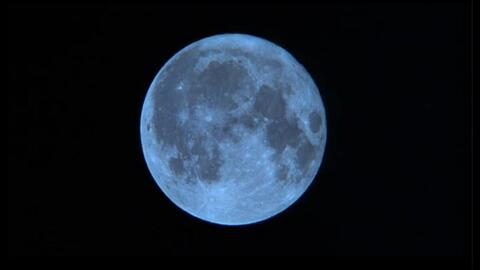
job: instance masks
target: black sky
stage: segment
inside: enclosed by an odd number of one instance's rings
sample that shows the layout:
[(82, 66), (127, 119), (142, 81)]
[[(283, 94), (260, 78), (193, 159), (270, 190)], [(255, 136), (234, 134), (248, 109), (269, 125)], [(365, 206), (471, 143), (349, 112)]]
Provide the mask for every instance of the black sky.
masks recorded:
[[(321, 5), (93, 5), (9, 5), (8, 10), (7, 41), (8, 79), (8, 255), (75, 255), (254, 254), (306, 254), (330, 256), (444, 256), (465, 257), (468, 244), (468, 186), (470, 165), (469, 6), (460, 4), (330, 4)], [(310, 73), (320, 89), (327, 113), (328, 135), (325, 157), (316, 179), (301, 199), (286, 211), (272, 219), (255, 225), (242, 227), (223, 227), (198, 220), (181, 211), (164, 196), (149, 174), (140, 148), (139, 121), (142, 102), (151, 81), (163, 64), (180, 49), (194, 41), (214, 34), (234, 32), (246, 33), (265, 38), (287, 49)]]

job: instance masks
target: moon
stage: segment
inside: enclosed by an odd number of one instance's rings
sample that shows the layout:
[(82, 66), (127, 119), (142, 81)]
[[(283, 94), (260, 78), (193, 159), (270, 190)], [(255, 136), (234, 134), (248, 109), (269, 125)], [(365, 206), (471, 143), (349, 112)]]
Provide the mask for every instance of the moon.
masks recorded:
[(189, 45), (178, 52), (161, 68), (148, 89), (142, 108), (140, 124), (141, 144), (148, 169), (161, 190), (177, 206), (193, 216), (212, 223), (227, 225), (242, 225), (254, 223), (268, 219), (283, 211), (299, 199), (313, 181), (319, 169), (324, 153), (327, 132), (325, 110), (319, 91), (310, 75), (300, 63), (284, 49), (264, 39), (244, 34), (223, 34), (204, 38)]

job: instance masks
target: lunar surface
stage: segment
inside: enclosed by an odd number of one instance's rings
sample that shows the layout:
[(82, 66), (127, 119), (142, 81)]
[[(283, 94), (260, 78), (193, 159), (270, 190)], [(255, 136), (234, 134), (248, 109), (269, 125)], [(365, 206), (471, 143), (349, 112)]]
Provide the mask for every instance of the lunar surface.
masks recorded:
[(209, 37), (193, 43), (175, 54), (159, 71), (148, 90), (143, 106), (140, 127), (142, 148), (147, 165), (157, 184), (170, 200), (183, 210), (196, 217), (214, 223), (228, 225), (239, 225), (255, 223), (269, 218), (283, 211), (292, 204), (304, 193), (315, 177), (322, 161), (326, 140), (326, 120), (324, 106), (315, 83), (305, 69), (284, 49), (264, 39), (242, 34), (225, 34)]

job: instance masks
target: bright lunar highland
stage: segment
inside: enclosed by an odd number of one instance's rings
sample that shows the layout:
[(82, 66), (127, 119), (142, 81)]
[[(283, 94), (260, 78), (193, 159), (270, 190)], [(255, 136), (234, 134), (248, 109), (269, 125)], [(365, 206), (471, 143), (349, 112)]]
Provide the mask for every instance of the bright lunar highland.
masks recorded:
[(285, 210), (304, 193), (315, 177), (323, 157), (327, 134), (325, 110), (319, 91), (309, 74), (286, 50), (264, 39), (244, 34), (224, 34), (206, 38), (193, 43), (178, 52), (161, 68), (148, 89), (142, 109), (140, 128), (142, 148), (147, 165), (157, 184), (170, 200), (183, 210), (196, 217), (214, 223), (226, 225), (239, 225), (255, 223), (269, 218)]

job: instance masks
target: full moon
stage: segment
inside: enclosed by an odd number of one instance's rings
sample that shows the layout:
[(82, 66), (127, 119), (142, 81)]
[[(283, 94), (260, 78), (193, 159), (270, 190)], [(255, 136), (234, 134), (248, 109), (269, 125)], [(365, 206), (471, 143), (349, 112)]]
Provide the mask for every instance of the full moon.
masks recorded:
[(223, 34), (202, 39), (187, 46), (174, 55), (160, 70), (149, 87), (143, 105), (140, 124), (141, 143), (146, 163), (152, 176), (160, 188), (173, 203), (191, 215), (209, 222), (226, 225), (244, 225), (266, 220), (283, 211), (299, 199), (313, 181), (318, 171), (323, 157), (327, 133), (325, 111), (319, 91), (310, 75), (300, 63), (284, 49), (264, 39), (244, 34)]

